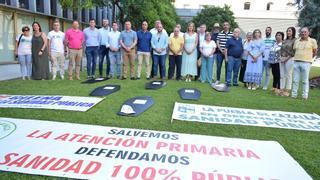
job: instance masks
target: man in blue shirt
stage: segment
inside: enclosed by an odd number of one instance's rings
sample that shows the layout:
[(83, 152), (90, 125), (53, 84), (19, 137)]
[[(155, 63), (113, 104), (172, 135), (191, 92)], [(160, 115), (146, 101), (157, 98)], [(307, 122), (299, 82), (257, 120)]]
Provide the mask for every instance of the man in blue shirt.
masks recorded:
[(140, 79), (141, 77), (142, 64), (144, 60), (146, 67), (146, 76), (148, 81), (150, 79), (151, 67), (150, 60), (151, 42), (152, 35), (148, 30), (148, 25), (147, 21), (143, 21), (142, 24), (142, 28), (141, 30), (137, 32), (137, 40), (138, 38), (137, 45), (137, 50), (138, 62), (137, 75), (137, 79)]
[(227, 65), (227, 78), (226, 83), (227, 81), (227, 86), (231, 86), (231, 81), (232, 71), (233, 73), (233, 86), (238, 86), (238, 77), (239, 69), (241, 65), (241, 57), (243, 53), (243, 47), (242, 40), (240, 37), (240, 32), (241, 32), (239, 28), (235, 28), (233, 33), (233, 37), (227, 40), (225, 48), (225, 54)]
[(109, 23), (108, 19), (103, 19), (102, 26), (99, 30), (100, 35), (101, 37), (100, 41), (99, 54), (99, 73), (100, 77), (102, 77), (103, 67), (104, 58), (106, 57), (106, 61), (107, 65), (106, 70), (106, 76), (107, 80), (110, 72), (110, 66), (109, 51), (108, 34), (110, 31)]
[(131, 80), (135, 80), (134, 69), (135, 58), (136, 54), (135, 53), (135, 49), (137, 42), (137, 36), (136, 32), (131, 29), (131, 23), (130, 21), (126, 21), (125, 24), (125, 30), (121, 32), (120, 38), (120, 42), (123, 52), (122, 50), (123, 62), (123, 75), (122, 80), (125, 80), (127, 77), (127, 72), (128, 64), (130, 61), (130, 78)]
[(85, 42), (86, 46), (86, 50), (85, 50), (87, 62), (87, 78), (95, 78), (96, 60), (97, 60), (98, 52), (99, 47), (101, 38), (100, 34), (97, 28), (95, 28), (95, 26), (96, 24), (94, 19), (90, 19), (89, 24), (90, 25), (89, 27), (84, 29)]
[(158, 64), (163, 68), (161, 68), (162, 80), (164, 80), (166, 76), (165, 72), (166, 70), (166, 68), (165, 63), (167, 51), (168, 43), (168, 37), (167, 33), (163, 32), (163, 28), (161, 24), (159, 25), (158, 26), (158, 31), (156, 34), (152, 35), (151, 45), (153, 49), (153, 60), (154, 58), (153, 67), (153, 78), (156, 78), (157, 76), (158, 68)]

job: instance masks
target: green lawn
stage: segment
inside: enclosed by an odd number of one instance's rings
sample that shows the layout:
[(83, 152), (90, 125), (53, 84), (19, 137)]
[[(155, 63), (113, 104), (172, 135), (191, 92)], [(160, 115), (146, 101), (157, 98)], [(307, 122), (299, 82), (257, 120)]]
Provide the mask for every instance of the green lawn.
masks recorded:
[[(147, 81), (143, 79), (135, 81), (127, 80), (122, 81), (118, 80), (110, 80), (96, 84), (80, 84), (80, 81), (59, 80), (53, 81), (31, 81), (13, 80), (0, 82), (0, 94), (68, 95), (77, 96), (87, 96), (95, 87), (100, 86), (106, 83), (121, 85), (121, 90), (108, 96), (100, 103), (87, 112), (77, 112), (57, 110), (17, 109), (0, 109), (0, 117), (26, 118), (97, 125), (120, 127), (157, 130), (178, 132), (183, 133), (230, 137), (263, 140), (271, 140), (278, 141), (294, 159), (298, 161), (303, 168), (315, 179), (320, 179), (320, 133), (292, 130), (269, 128), (241, 126), (223, 125), (190, 122), (174, 121), (171, 125), (170, 121), (173, 108), (175, 101), (211, 105), (257, 109), (266, 110), (277, 110), (297, 112), (315, 113), (320, 114), (320, 89), (315, 89), (310, 91), (310, 97), (308, 101), (303, 101), (301, 98), (295, 99), (273, 95), (270, 91), (264, 91), (260, 89), (256, 91), (250, 91), (242, 87), (232, 87), (230, 93), (219, 93), (215, 91), (207, 84), (202, 84), (198, 82), (186, 83), (183, 81), (178, 82), (174, 80), (168, 81), (166, 87), (156, 91), (144, 89), (144, 85)], [(138, 117), (123, 117), (116, 115), (122, 104), (126, 99), (141, 95), (150, 95), (155, 101), (155, 105), (150, 109)], [(181, 87), (196, 87), (203, 93), (199, 101), (187, 101), (181, 100), (177, 92)], [(34, 176), (15, 173), (1, 172), (0, 179), (58, 179), (53, 177)], [(320, 68), (312, 68), (311, 76), (320, 76)], [(85, 79), (85, 73), (83, 70), (81, 78)]]

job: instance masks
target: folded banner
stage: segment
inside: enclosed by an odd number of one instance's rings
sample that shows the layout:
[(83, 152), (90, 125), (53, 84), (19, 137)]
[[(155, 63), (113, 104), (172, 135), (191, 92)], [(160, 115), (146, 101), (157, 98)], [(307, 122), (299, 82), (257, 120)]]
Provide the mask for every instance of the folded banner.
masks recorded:
[(67, 110), (76, 111), (86, 111), (98, 103), (103, 100), (103, 98), (91, 97), (66, 96), (62, 96), (42, 95), (10, 95), (0, 94), (0, 108), (27, 108), (50, 109)]
[(294, 179), (307, 180), (313, 179), (305, 171), (284, 149), (279, 143), (272, 141), (262, 141), (195, 135), (167, 132), (86, 125), (35, 120), (4, 118), (0, 118), (0, 170), (32, 174), (84, 179), (136, 179), (149, 180), (153, 179), (182, 180), (216, 180), (269, 180), (273, 179), (282, 180)]
[(219, 124), (238, 125), (255, 126), (277, 128), (294, 129), (299, 130), (312, 131), (316, 131), (320, 132), (320, 116), (316, 114), (302, 113), (298, 113), (278, 111), (255, 110), (251, 109), (236, 108), (213, 106), (181, 103), (175, 102), (175, 104), (172, 116), (172, 120), (193, 121)]

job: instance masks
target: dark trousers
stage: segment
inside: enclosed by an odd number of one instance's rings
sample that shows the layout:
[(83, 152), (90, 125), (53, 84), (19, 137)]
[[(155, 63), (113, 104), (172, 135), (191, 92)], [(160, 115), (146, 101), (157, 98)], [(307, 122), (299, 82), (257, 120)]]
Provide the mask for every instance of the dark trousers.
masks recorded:
[(241, 63), (241, 65), (239, 77), (239, 81), (243, 83), (245, 83), (244, 80), (245, 71), (246, 71), (247, 60), (243, 60), (242, 58)]
[(276, 64), (270, 64), (271, 66), (273, 78), (273, 88), (281, 89), (280, 88), (280, 67), (279, 63), (274, 63)]
[(100, 45), (99, 50), (99, 75), (102, 76), (103, 72), (103, 65), (104, 59), (106, 56), (106, 61), (107, 65), (106, 70), (106, 74), (107, 78), (110, 72), (110, 65), (109, 52), (109, 48), (108, 48), (104, 45)]
[[(221, 70), (223, 61), (225, 58), (224, 54), (220, 53), (217, 53), (217, 72), (216, 70), (217, 74), (217, 81), (220, 81), (221, 74)], [(226, 78), (227, 72), (227, 70), (228, 64), (229, 63), (225, 62), (225, 79), (228, 79)]]
[(96, 46), (88, 46), (90, 47), (86, 47), (85, 54), (86, 52), (87, 66), (87, 76), (93, 76), (95, 75), (96, 63), (97, 58), (98, 54), (98, 48), (100, 47)]
[[(195, 80), (198, 80), (200, 78), (201, 70), (201, 66), (198, 66), (197, 64), (197, 76), (195, 76)], [(202, 55), (199, 49), (198, 48), (197, 56), (197, 60), (199, 60), (200, 59)]]
[[(151, 68), (152, 66), (150, 77), (153, 78), (154, 72), (154, 68), (153, 70), (154, 64), (154, 60), (153, 49), (151, 52), (152, 65)], [(158, 67), (160, 71), (160, 77), (162, 78), (166, 75), (162, 73), (165, 72), (165, 68), (163, 71), (161, 66), (159, 63), (159, 67)], [(165, 57), (166, 59), (166, 56)]]
[(177, 80), (181, 79), (181, 69), (182, 59), (182, 55), (176, 55), (178, 56), (170, 55), (169, 56), (169, 64), (168, 75), (168, 79), (172, 79), (174, 75), (175, 71), (175, 67), (176, 69), (176, 78)]

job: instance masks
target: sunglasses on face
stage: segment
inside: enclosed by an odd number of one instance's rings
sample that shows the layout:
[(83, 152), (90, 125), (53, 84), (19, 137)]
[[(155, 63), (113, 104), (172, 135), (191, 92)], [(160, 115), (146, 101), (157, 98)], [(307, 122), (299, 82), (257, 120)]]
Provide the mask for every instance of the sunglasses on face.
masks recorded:
[(24, 29), (23, 32), (31, 31), (29, 29)]

